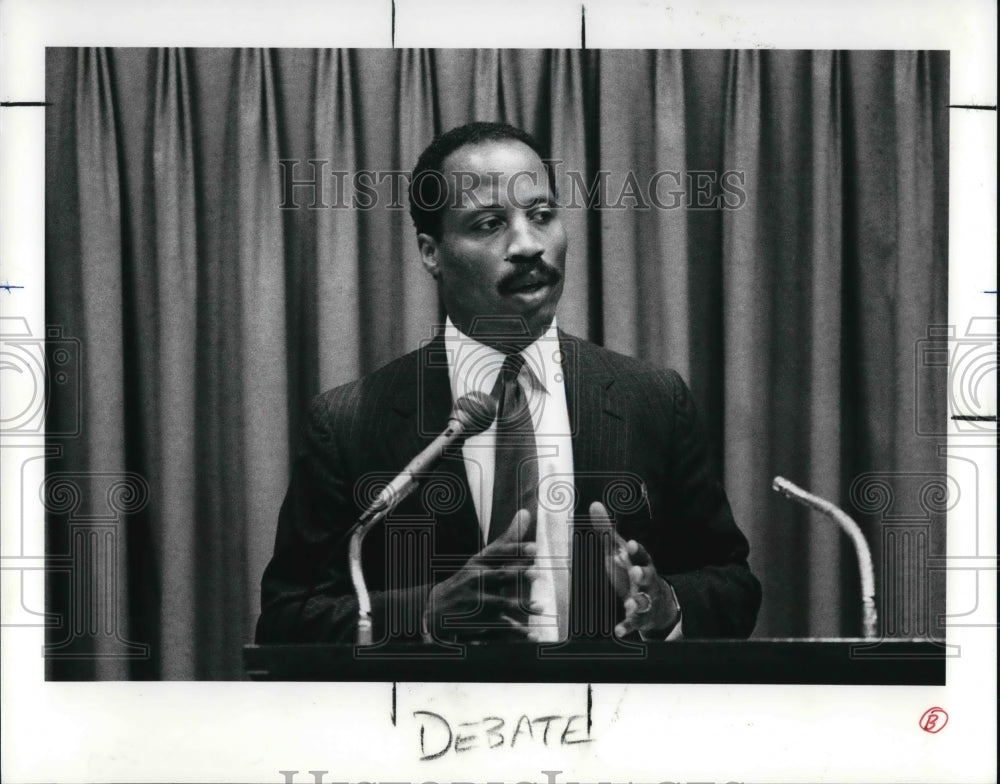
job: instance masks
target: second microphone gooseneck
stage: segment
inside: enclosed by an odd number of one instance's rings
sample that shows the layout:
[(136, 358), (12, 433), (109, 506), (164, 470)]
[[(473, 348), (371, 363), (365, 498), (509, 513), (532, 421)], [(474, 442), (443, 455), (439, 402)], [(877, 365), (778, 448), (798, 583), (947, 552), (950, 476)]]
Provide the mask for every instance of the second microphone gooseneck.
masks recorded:
[(786, 497), (796, 501), (825, 515), (837, 523), (850, 538), (854, 545), (858, 561), (861, 582), (863, 630), (865, 639), (873, 639), (877, 635), (877, 615), (875, 603), (875, 588), (874, 569), (869, 546), (862, 531), (855, 521), (836, 505), (799, 487), (785, 478), (779, 476), (774, 478), (772, 488)]

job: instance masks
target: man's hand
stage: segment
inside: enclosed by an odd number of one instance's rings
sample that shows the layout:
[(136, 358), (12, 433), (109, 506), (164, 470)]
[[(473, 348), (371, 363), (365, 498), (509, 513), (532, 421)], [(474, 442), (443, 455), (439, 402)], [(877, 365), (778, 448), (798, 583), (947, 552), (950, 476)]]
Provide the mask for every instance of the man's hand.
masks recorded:
[(529, 513), (523, 509), (517, 512), (511, 524), (503, 534), (470, 559), (459, 571), (431, 589), (424, 615), (425, 641), (454, 639), (458, 637), (511, 637), (529, 639), (531, 634), (527, 616), (541, 613), (541, 608), (530, 604), (531, 583), (540, 576), (534, 567), (536, 543), (522, 541), (531, 524)]
[(606, 559), (609, 576), (619, 597), (623, 602), (626, 615), (623, 621), (616, 626), (614, 631), (617, 636), (623, 637), (635, 630), (651, 636), (663, 636), (680, 621), (680, 610), (671, 587), (657, 572), (651, 557), (641, 544), (633, 540), (626, 541), (617, 533), (603, 504), (596, 502), (590, 506), (590, 515), (596, 526), (607, 526), (614, 534), (617, 550)]

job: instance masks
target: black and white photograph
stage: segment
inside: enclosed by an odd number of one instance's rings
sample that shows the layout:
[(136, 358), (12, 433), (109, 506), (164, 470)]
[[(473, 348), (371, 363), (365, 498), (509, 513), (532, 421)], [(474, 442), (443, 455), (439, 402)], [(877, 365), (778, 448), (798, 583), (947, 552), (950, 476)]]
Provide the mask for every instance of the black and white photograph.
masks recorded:
[[(41, 94), (4, 96), (3, 119), (30, 112), (39, 152), (36, 261), (3, 264), (3, 405), (4, 517), (4, 639), (31, 634), (41, 689), (63, 694), (151, 694), (195, 721), (213, 694), (232, 701), (236, 724), (183, 742), (176, 769), (100, 763), (96, 779), (194, 780), (213, 736), (258, 744), (242, 769), (213, 770), (210, 780), (496, 780), (633, 780), (693, 780), (697, 744), (678, 766), (657, 757), (657, 735), (680, 722), (693, 745), (728, 732), (734, 754), (778, 754), (781, 725), (795, 716), (865, 714), (846, 734), (873, 740), (899, 709), (914, 756), (951, 732), (981, 750), (970, 781), (995, 763), (995, 726), (943, 699), (963, 683), (995, 687), (995, 602), (995, 449), (996, 443), (995, 98), (984, 104), (958, 95), (969, 65), (946, 46), (604, 46), (600, 11), (574, 6), (574, 47), (409, 46), (404, 3), (386, 8), (388, 38), (376, 46), (70, 44), (45, 44)], [(712, 780), (901, 780), (891, 760), (873, 753), (853, 767), (829, 749), (783, 769), (765, 761), (748, 771), (723, 760), (697, 768)], [(970, 237), (961, 183), (971, 170), (987, 225)], [(323, 756), (308, 755), (295, 725), (338, 738)], [(967, 139), (992, 139), (992, 165), (969, 166)], [(644, 751), (619, 769), (609, 759), (639, 738)], [(45, 305), (40, 319), (19, 308), (27, 286)], [(942, 778), (947, 758), (902, 779)], [(819, 742), (800, 718), (798, 743)]]
[[(465, 644), (599, 640), (620, 657), (663, 640), (847, 638), (943, 640), (944, 586), (928, 560), (944, 552), (948, 478), (937, 445), (946, 424), (946, 375), (914, 360), (930, 325), (947, 323), (948, 56), (944, 52), (715, 51), (51, 49), (47, 52), (47, 318), (85, 346), (66, 397), (53, 397), (51, 417), (86, 423), (47, 463), (48, 554), (72, 567), (49, 572), (48, 612), (71, 621), (49, 630), (52, 678), (241, 678), (241, 644), (359, 643), (359, 612), (382, 659), (393, 641), (435, 645), (449, 659)], [(859, 518), (862, 558), (838, 523), (773, 490), (779, 476)], [(94, 597), (115, 599), (116, 614), (76, 603), (85, 558), (107, 559), (109, 572), (88, 575)], [(123, 526), (106, 538), (81, 538), (81, 516), (119, 509)], [(474, 432), (438, 442), (459, 399), (490, 399), (457, 423)], [(361, 519), (364, 592), (352, 583), (351, 527)], [(886, 493), (923, 515), (900, 526), (881, 515)], [(506, 680), (506, 649), (487, 678)], [(776, 677), (796, 681), (795, 659)], [(75, 605), (100, 622), (71, 619)], [(526, 436), (517, 408), (531, 412)]]

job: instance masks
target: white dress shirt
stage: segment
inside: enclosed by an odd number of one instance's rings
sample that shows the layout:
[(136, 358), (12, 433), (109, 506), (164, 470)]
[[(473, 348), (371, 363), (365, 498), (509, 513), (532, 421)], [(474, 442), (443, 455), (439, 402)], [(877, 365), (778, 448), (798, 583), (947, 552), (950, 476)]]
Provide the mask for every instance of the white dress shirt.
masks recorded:
[[(541, 614), (528, 616), (537, 641), (552, 642), (566, 638), (568, 628), (572, 529), (572, 516), (576, 498), (571, 434), (557, 327), (555, 318), (547, 331), (521, 352), (526, 360), (517, 379), (525, 392), (535, 432), (539, 479), (535, 567), (542, 575), (532, 583), (531, 600), (542, 606)], [(504, 354), (465, 335), (447, 318), (444, 336), (453, 400), (475, 391), (491, 394), (505, 358)], [(496, 421), (488, 429), (467, 439), (463, 446), (463, 457), (469, 486), (480, 524), (483, 542), (489, 541), (495, 464)], [(684, 637), (681, 619), (665, 638), (670, 641)], [(642, 639), (651, 639), (641, 632)]]
[[(526, 361), (517, 379), (525, 393), (534, 428), (538, 461), (538, 509), (536, 521), (536, 567), (542, 575), (532, 583), (531, 600), (541, 606), (542, 614), (529, 616), (534, 635), (539, 641), (557, 641), (565, 638), (568, 626), (569, 574), (572, 516), (575, 498), (572, 444), (557, 326), (554, 319), (548, 330), (521, 352)], [(452, 394), (455, 400), (473, 391), (491, 394), (504, 360), (505, 354), (462, 334), (449, 318), (446, 322), (444, 335)], [(467, 439), (462, 447), (469, 487), (479, 520), (484, 542), (489, 541), (495, 462), (496, 421), (488, 429)]]

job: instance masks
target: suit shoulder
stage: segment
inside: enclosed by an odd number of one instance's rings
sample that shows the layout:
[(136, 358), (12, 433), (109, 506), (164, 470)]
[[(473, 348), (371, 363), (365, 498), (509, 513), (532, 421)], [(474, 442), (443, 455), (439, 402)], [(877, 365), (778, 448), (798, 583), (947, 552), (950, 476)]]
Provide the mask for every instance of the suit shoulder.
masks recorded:
[(676, 371), (670, 368), (658, 368), (646, 362), (573, 336), (566, 335), (565, 338), (584, 356), (589, 360), (590, 364), (599, 366), (622, 382), (645, 383), (668, 388), (671, 391), (687, 389), (683, 379)]
[(422, 349), (417, 349), (394, 360), (374, 371), (355, 380), (321, 392), (312, 399), (309, 410), (309, 421), (312, 427), (321, 427), (333, 425), (342, 417), (352, 417), (357, 410), (362, 407), (368, 408), (379, 405), (402, 384), (412, 385), (416, 378)]

